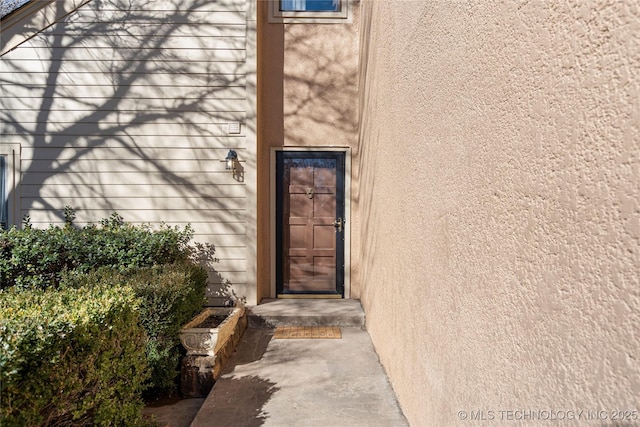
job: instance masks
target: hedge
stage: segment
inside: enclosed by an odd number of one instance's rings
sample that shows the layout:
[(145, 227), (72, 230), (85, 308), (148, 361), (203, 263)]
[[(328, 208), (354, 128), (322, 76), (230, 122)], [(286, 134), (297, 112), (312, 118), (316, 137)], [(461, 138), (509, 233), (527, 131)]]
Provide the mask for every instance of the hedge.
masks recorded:
[(0, 425), (132, 425), (145, 424), (140, 414), (144, 394), (170, 393), (177, 385), (180, 358), (184, 351), (179, 342), (179, 330), (204, 306), (207, 271), (189, 261), (191, 250), (188, 245), (193, 232), (190, 226), (181, 229), (164, 225), (155, 230), (146, 225), (134, 225), (124, 222), (117, 213), (95, 225), (78, 228), (73, 227), (74, 211), (67, 207), (65, 211), (65, 225), (39, 229), (32, 228), (27, 217), (23, 229), (0, 230)]
[(134, 270), (123, 273), (104, 268), (88, 274), (69, 274), (62, 280), (65, 286), (90, 288), (94, 286), (116, 286), (120, 283), (124, 283), (131, 288), (138, 300), (137, 306), (140, 322), (147, 336), (146, 345), (146, 357), (150, 370), (150, 378), (146, 384), (147, 394), (168, 394), (175, 390), (179, 373), (179, 364), (184, 352), (179, 340), (180, 328), (201, 311), (205, 301), (205, 293), (207, 278), (207, 272), (204, 268), (187, 262), (167, 265), (162, 265)]
[[(136, 225), (124, 222), (118, 214), (113, 214), (110, 218), (102, 220), (100, 225), (91, 224), (79, 229), (73, 227), (71, 218), (61, 227), (52, 225), (45, 229), (35, 229), (27, 222), (23, 230), (14, 228), (7, 231), (0, 231), (0, 289), (11, 287), (19, 287), (25, 289), (38, 288), (43, 289), (59, 285), (63, 275), (68, 271), (85, 273), (104, 266), (123, 272), (131, 269), (149, 267), (155, 265), (173, 263), (188, 259), (190, 252), (188, 244), (194, 232), (189, 225), (183, 229), (163, 225), (158, 229), (153, 229), (148, 225)], [(67, 218), (72, 217), (73, 213), (65, 212)]]
[(205, 296), (208, 272), (202, 267), (186, 263), (175, 265), (164, 265), (138, 271), (128, 282), (140, 300), (139, 310), (141, 323), (148, 336), (146, 351), (147, 358), (151, 371), (148, 394), (167, 394), (175, 390), (180, 372), (180, 360), (186, 354), (179, 340), (180, 328), (200, 312), (206, 301)]
[(0, 426), (45, 425), (49, 426), (104, 425), (144, 425), (141, 415), (143, 404), (141, 393), (148, 376), (145, 354), (145, 333), (140, 324), (138, 299), (130, 287), (112, 286), (94, 286), (90, 288), (48, 290), (24, 290), (12, 289), (0, 292), (0, 390), (2, 402), (0, 406)]

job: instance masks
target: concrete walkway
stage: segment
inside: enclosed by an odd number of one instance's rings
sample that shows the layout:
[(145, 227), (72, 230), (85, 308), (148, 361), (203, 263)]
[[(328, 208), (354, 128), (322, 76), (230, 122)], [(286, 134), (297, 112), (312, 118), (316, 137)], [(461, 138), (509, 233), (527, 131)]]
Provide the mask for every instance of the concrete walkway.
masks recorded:
[[(191, 427), (218, 426), (242, 427), (265, 426), (322, 426), (404, 427), (408, 425), (402, 413), (364, 325), (364, 316), (359, 302), (344, 300), (329, 301), (325, 300), (279, 300), (252, 308), (248, 327), (237, 349), (191, 423)], [(322, 325), (341, 326), (342, 339), (273, 339), (274, 325), (306, 326), (310, 323), (314, 326)], [(162, 419), (163, 425), (175, 426), (169, 419)]]

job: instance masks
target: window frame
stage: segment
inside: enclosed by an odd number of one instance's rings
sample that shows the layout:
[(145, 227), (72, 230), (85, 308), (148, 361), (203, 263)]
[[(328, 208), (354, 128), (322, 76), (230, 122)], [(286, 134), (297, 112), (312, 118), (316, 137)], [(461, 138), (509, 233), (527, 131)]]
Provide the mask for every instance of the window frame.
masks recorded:
[(19, 227), (20, 223), (20, 207), (19, 202), (20, 198), (19, 191), (19, 182), (21, 174), (20, 168), (21, 160), (20, 162), (21, 148), (20, 144), (12, 143), (0, 143), (0, 156), (5, 157), (5, 195), (7, 206), (7, 218), (6, 227), (7, 229), (14, 225)]
[(284, 11), (280, 10), (281, 0), (269, 0), (268, 10), (269, 9), (268, 23), (328, 23), (332, 24), (339, 23), (352, 23), (352, 6), (353, 0), (341, 0), (341, 10), (337, 12), (329, 11)]

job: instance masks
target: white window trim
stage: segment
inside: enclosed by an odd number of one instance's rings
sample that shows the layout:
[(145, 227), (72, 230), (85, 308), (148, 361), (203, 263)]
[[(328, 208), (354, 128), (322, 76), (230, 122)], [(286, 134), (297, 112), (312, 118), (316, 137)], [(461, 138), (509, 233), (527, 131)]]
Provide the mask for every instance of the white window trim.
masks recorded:
[(6, 166), (7, 171), (6, 178), (6, 191), (8, 207), (8, 212), (7, 223), (9, 227), (13, 225), (20, 226), (20, 203), (19, 185), (21, 174), (20, 166), (21, 162), (21, 148), (20, 144), (14, 143), (0, 143), (0, 155), (5, 156), (7, 161)]
[(280, 11), (280, 0), (269, 0), (268, 12), (268, 23), (325, 23), (329, 24), (342, 23), (352, 23), (352, 4), (353, 0), (342, 0), (342, 10), (338, 12), (318, 11)]

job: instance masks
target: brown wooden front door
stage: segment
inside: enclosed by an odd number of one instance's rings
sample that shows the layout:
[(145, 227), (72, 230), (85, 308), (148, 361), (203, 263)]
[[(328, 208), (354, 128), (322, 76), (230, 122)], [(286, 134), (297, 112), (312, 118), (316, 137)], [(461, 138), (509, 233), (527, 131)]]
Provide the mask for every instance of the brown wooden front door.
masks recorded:
[(343, 296), (344, 278), (344, 152), (278, 152), (277, 159), (277, 266), (276, 271), (278, 296), (309, 295)]

